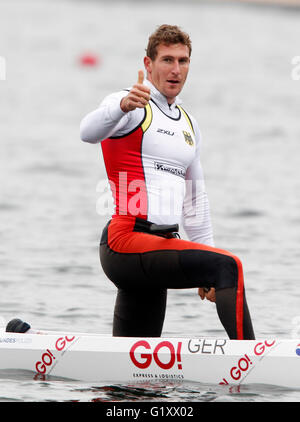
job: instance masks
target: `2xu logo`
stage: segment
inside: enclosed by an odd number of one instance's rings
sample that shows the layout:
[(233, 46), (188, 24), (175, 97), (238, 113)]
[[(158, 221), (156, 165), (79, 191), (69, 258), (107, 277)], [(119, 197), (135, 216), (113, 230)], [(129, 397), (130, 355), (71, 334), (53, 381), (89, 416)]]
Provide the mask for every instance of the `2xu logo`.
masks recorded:
[[(163, 341), (157, 344), (152, 353), (150, 344), (144, 340), (140, 340), (133, 345), (130, 350), (130, 357), (132, 361), (135, 366), (141, 369), (146, 369), (150, 366), (153, 359), (156, 364), (162, 369), (167, 370), (172, 369), (177, 360), (177, 365), (178, 369), (182, 370), (181, 357), (181, 350), (182, 342), (178, 342), (176, 346), (176, 351), (174, 346), (171, 342), (167, 341)], [(165, 362), (161, 360), (161, 357), (159, 357), (159, 352), (164, 348), (167, 353), (167, 361)], [(141, 352), (141, 348), (150, 351), (147, 353), (140, 353), (138, 358), (138, 352)]]
[[(244, 354), (238, 361), (236, 366), (233, 366), (230, 371), (230, 379), (236, 381), (238, 381), (242, 376), (244, 374), (248, 371), (250, 367), (253, 363), (247, 354)], [(262, 342), (256, 344), (254, 348), (254, 354), (257, 356), (263, 357), (267, 349), (271, 347), (275, 344), (275, 340), (270, 342), (266, 341)], [(227, 385), (231, 382), (228, 382), (224, 377), (222, 381), (218, 384), (223, 385)]]
[[(48, 349), (46, 349), (46, 351), (42, 354), (41, 359), (40, 361), (36, 362), (35, 366), (36, 370), (39, 374), (45, 374), (47, 370), (47, 366), (48, 367), (52, 366), (53, 363), (56, 358), (52, 352)], [(62, 337), (58, 338), (55, 344), (55, 348), (58, 352), (63, 351), (66, 347), (68, 343), (72, 342), (75, 338), (75, 336), (71, 337), (65, 336), (66, 337)]]

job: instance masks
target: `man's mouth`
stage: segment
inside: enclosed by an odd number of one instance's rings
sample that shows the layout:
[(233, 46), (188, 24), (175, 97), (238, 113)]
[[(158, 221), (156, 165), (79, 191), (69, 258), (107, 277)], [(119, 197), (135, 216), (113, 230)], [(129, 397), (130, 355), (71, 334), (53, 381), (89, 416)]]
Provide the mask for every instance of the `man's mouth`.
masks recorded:
[(173, 84), (175, 85), (180, 83), (180, 81), (179, 80), (175, 80), (171, 79), (172, 80), (167, 80), (168, 83)]

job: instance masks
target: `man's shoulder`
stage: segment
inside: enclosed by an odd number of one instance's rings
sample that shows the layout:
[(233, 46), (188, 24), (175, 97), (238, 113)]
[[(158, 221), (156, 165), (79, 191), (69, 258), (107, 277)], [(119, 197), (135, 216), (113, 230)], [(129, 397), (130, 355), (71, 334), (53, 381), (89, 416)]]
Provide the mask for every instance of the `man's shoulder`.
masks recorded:
[(190, 113), (188, 109), (183, 105), (179, 104), (179, 107), (182, 109), (189, 119), (191, 123), (194, 130), (194, 132), (200, 132), (199, 126), (197, 120), (194, 116), (194, 115)]

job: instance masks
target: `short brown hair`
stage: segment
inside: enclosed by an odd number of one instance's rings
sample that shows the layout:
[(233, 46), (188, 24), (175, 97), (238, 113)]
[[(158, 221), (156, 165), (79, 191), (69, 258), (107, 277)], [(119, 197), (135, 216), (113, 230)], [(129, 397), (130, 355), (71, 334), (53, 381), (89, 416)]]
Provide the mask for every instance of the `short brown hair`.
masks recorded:
[(155, 32), (149, 37), (148, 44), (146, 51), (147, 56), (151, 58), (151, 60), (155, 60), (157, 53), (157, 49), (158, 45), (163, 44), (167, 45), (176, 44), (180, 43), (187, 46), (189, 50), (189, 56), (191, 56), (192, 47), (190, 38), (188, 34), (182, 31), (179, 27), (175, 25), (170, 25), (164, 24), (159, 26)]

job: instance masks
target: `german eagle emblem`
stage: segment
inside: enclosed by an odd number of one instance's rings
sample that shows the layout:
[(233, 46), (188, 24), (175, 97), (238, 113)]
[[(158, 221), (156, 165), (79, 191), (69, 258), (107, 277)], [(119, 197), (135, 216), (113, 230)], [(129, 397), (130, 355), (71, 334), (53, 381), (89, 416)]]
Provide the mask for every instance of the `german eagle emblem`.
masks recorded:
[(194, 142), (190, 133), (186, 131), (183, 131), (183, 133), (186, 143), (191, 146), (195, 143)]

